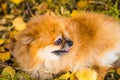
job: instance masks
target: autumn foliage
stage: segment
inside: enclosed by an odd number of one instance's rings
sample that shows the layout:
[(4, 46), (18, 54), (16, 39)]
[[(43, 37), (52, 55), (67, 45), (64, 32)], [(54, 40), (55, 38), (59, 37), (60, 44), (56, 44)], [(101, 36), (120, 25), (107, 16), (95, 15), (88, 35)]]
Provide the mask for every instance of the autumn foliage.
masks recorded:
[[(28, 22), (30, 18), (36, 15), (44, 14), (46, 12), (50, 12), (50, 11), (54, 12), (58, 15), (63, 16), (75, 16), (79, 13), (78, 12), (85, 10), (83, 11), (93, 11), (100, 12), (105, 14), (110, 15), (118, 19), (120, 18), (120, 1), (118, 0), (0, 0), (0, 80), (33, 80), (35, 79), (31, 79), (29, 75), (24, 72), (21, 71), (17, 66), (17, 64), (9, 51), (9, 45), (11, 39), (12, 41), (14, 37), (15, 39), (15, 34), (21, 31), (26, 28), (26, 22)], [(91, 68), (87, 69), (89, 68), (85, 69), (81, 70), (83, 71), (71, 72), (69, 72), (61, 74), (57, 74), (60, 76), (55, 77), (55, 80), (96, 80), (97, 76), (97, 73), (93, 70)], [(120, 68), (118, 67), (112, 67), (108, 72), (107, 76), (106, 74), (105, 80), (120, 80)]]

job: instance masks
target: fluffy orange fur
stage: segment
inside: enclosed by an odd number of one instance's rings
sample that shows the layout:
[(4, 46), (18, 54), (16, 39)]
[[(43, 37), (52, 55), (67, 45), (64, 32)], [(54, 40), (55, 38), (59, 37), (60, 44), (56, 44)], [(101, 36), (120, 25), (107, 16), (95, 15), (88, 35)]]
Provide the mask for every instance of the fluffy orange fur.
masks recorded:
[[(87, 12), (83, 12), (78, 15), (79, 16), (73, 17), (60, 17), (56, 16), (53, 14), (49, 13), (39, 16), (35, 17), (28, 22), (27, 27), (26, 29), (21, 32), (17, 35), (16, 42), (14, 48), (12, 52), (13, 55), (16, 59), (22, 69), (28, 72), (33, 76), (35, 77), (39, 75), (43, 77), (43, 74), (46, 78), (45, 74), (46, 75), (56, 74), (60, 72), (72, 71), (76, 71), (86, 67), (94, 67), (94, 69), (98, 70), (98, 75), (100, 75), (99, 80), (103, 80), (104, 76), (102, 74), (101, 76), (102, 69), (107, 70), (107, 68), (111, 67), (113, 63), (117, 60), (120, 53), (120, 26), (119, 22), (112, 18), (113, 17), (106, 16), (102, 14), (96, 13)], [(73, 45), (69, 47), (69, 52), (66, 53), (61, 55), (57, 55), (51, 52), (61, 49), (62, 46), (65, 45), (67, 40), (69, 40), (73, 41)], [(63, 42), (59, 45), (55, 45), (56, 38), (57, 40), (59, 36), (61, 36), (63, 40), (62, 39)], [(51, 76), (47, 77), (50, 78), (50, 77)]]

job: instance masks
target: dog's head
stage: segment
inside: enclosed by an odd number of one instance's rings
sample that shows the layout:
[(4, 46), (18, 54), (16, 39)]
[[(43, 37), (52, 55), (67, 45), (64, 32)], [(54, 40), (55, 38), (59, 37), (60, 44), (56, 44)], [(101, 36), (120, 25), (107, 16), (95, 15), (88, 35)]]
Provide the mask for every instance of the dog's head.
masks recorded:
[(28, 22), (27, 28), (18, 35), (18, 41), (23, 47), (23, 45), (27, 47), (28, 53), (29, 51), (31, 55), (36, 56), (40, 56), (38, 57), (43, 58), (43, 60), (47, 58), (54, 59), (65, 54), (69, 53), (71, 46), (72, 48), (73, 42), (68, 36), (65, 29), (65, 26), (59, 17), (56, 16), (52, 13), (48, 13), (46, 14), (45, 14), (41, 16), (36, 17), (32, 19)]

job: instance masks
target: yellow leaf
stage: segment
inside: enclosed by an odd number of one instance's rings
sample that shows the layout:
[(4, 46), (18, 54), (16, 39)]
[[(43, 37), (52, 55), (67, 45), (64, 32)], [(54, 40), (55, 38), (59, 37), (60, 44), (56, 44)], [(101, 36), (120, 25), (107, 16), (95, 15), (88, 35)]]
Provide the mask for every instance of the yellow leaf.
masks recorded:
[(79, 71), (76, 72), (76, 76), (78, 79), (79, 80), (97, 80), (97, 73), (93, 70), (86, 68), (88, 69), (83, 69)]
[(13, 20), (13, 25), (17, 31), (21, 31), (25, 29), (26, 27), (26, 23), (24, 22), (22, 17), (18, 17)]
[(110, 72), (114, 72), (117, 71), (113, 68), (110, 68), (109, 71)]
[(5, 51), (4, 47), (0, 47), (0, 52), (5, 52)]
[(0, 39), (0, 45), (1, 45), (5, 42), (4, 39)]
[(71, 14), (72, 17), (76, 17), (84, 15), (86, 12), (85, 11), (81, 11), (73, 10)]
[(9, 33), (10, 37), (15, 37), (15, 34), (19, 33), (17, 32), (19, 31), (14, 30), (10, 32)]
[(9, 59), (10, 59), (10, 52), (6, 52), (4, 53), (0, 53), (0, 59), (3, 63), (4, 62)]
[(70, 76), (70, 80), (76, 80), (75, 72), (72, 72)]
[(89, 3), (88, 4), (88, 0), (81, 0), (77, 3), (77, 7), (81, 9), (83, 9), (87, 7)]
[(7, 6), (7, 5), (8, 4), (4, 3), (0, 5), (2, 5), (2, 8), (4, 12), (4, 14), (7, 14), (7, 8), (6, 10)]
[(69, 72), (67, 73), (62, 75), (58, 78), (54, 80), (66, 80), (70, 77), (70, 73)]
[(70, 14), (69, 10), (65, 9), (62, 5), (60, 8), (60, 10), (62, 15), (69, 15)]
[(24, 0), (9, 0), (12, 2), (18, 5)]
[(8, 14), (10, 15), (5, 15), (4, 18), (6, 19), (10, 19), (14, 18), (14, 15), (12, 14)]
[(52, 0), (46, 0), (50, 3), (54, 1)]
[(71, 14), (72, 17), (77, 17), (79, 15), (79, 11), (73, 10)]
[(120, 76), (120, 68), (119, 69), (118, 67), (117, 72)]
[(5, 76), (6, 75), (11, 75), (13, 78), (15, 74), (16, 73), (14, 69), (12, 67), (8, 66), (5, 68), (4, 68), (1, 74), (1, 75)]

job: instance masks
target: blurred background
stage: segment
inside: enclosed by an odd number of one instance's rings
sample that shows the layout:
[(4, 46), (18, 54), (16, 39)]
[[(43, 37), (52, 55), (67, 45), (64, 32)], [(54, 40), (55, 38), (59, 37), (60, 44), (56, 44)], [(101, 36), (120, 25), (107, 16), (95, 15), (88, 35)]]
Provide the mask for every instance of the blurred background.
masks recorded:
[[(15, 34), (21, 31), (26, 28), (26, 22), (28, 22), (30, 18), (36, 15), (40, 15), (46, 13), (44, 12), (49, 12), (51, 11), (55, 13), (60, 16), (74, 16), (78, 14), (78, 12), (85, 11), (92, 11), (101, 13), (112, 16), (117, 19), (120, 20), (120, 0), (0, 0), (0, 80), (33, 80), (25, 73), (20, 71), (19, 68), (16, 67), (17, 65), (14, 59), (11, 55), (8, 48), (9, 48), (8, 44), (11, 42), (9, 41), (13, 39)], [(119, 67), (115, 68), (113, 66), (107, 73), (105, 80), (120, 80), (120, 69)], [(66, 73), (62, 74), (62, 80), (74, 80), (73, 78), (69, 78), (71, 77), (71, 73)], [(59, 77), (55, 79), (57, 80), (61, 80), (61, 78)], [(79, 78), (77, 79), (79, 80)], [(94, 72), (93, 73), (94, 75)]]

